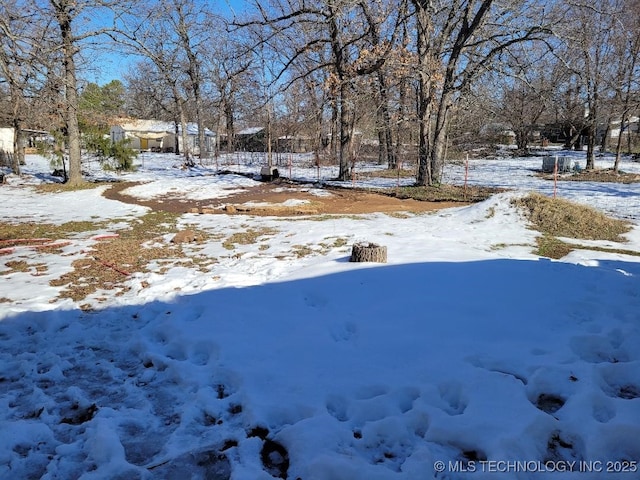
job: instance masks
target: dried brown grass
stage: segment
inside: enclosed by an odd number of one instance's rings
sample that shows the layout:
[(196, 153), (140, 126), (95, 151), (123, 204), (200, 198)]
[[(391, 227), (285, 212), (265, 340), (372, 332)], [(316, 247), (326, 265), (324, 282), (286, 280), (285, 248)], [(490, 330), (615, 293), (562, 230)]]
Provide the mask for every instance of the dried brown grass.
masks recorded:
[[(592, 170), (584, 170), (567, 175), (561, 175), (561, 181), (588, 182), (617, 183), (627, 184), (636, 183), (640, 183), (640, 174), (623, 172), (622, 171), (616, 172), (612, 169), (596, 169)], [(553, 174), (543, 173), (539, 173), (538, 176), (547, 180), (553, 180)]]
[(606, 240), (625, 243), (626, 239), (622, 235), (630, 231), (633, 226), (629, 223), (621, 220), (608, 217), (603, 213), (591, 207), (577, 204), (564, 199), (552, 198), (536, 193), (532, 193), (524, 197), (513, 200), (513, 204), (520, 208), (538, 231), (551, 236), (590, 240)]
[(72, 263), (74, 270), (49, 283), (53, 286), (64, 287), (60, 294), (61, 298), (68, 298), (79, 301), (100, 290), (111, 291), (111, 295), (120, 295), (126, 291), (125, 283), (133, 273), (148, 271), (148, 266), (151, 262), (164, 259), (175, 259), (176, 264), (185, 256), (181, 245), (161, 243), (162, 235), (175, 231), (178, 215), (165, 212), (151, 212), (144, 216), (133, 220), (129, 226), (118, 231), (118, 237), (108, 239), (97, 242), (87, 256)]
[(640, 256), (640, 252), (618, 249), (598, 247), (591, 247), (562, 241), (558, 237), (587, 240), (605, 240), (623, 243), (627, 241), (622, 235), (631, 230), (632, 226), (629, 222), (608, 217), (603, 213), (593, 208), (577, 204), (564, 199), (552, 198), (536, 193), (532, 193), (522, 198), (515, 199), (511, 202), (522, 211), (532, 224), (533, 228), (543, 234), (537, 240), (537, 249), (535, 253), (545, 257), (557, 259), (564, 257), (576, 249), (587, 249)]
[(241, 232), (237, 232), (228, 237), (222, 244), (225, 249), (230, 250), (234, 250), (237, 245), (249, 245), (257, 243), (259, 238), (264, 237), (272, 236), (278, 233), (277, 229), (269, 228), (261, 228), (259, 229), (247, 228), (247, 230)]
[(11, 240), (32, 239), (67, 239), (78, 234), (94, 231), (105, 228), (108, 222), (74, 221), (58, 225), (52, 224), (33, 222), (28, 222), (16, 224), (8, 223), (4, 223), (0, 224), (0, 239), (3, 247), (8, 247), (18, 245), (24, 242), (14, 242)]
[(412, 199), (421, 201), (438, 202), (479, 202), (487, 199), (496, 193), (504, 191), (503, 189), (489, 187), (469, 186), (466, 189), (462, 186), (443, 184), (433, 186), (413, 186), (399, 187), (391, 189), (383, 189), (373, 190), (377, 193), (392, 196), (401, 199)]

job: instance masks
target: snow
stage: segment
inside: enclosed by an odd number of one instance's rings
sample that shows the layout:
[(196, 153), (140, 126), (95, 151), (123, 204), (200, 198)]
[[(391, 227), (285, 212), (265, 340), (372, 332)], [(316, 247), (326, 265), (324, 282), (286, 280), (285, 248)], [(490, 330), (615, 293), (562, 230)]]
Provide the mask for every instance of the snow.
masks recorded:
[(224, 180), (224, 189), (216, 188), (212, 190), (211, 185), (218, 183), (219, 178), (207, 176), (175, 178), (169, 186), (162, 180), (152, 180), (147, 183), (125, 189), (122, 193), (140, 199), (149, 200), (164, 196), (171, 195), (189, 200), (204, 200), (227, 197), (240, 192), (245, 188), (256, 186), (258, 182), (239, 175), (228, 175)]
[[(251, 229), (264, 232), (255, 244), (237, 244), (231, 254), (219, 240), (185, 248), (219, 260), (205, 272), (184, 265), (132, 275), (129, 292), (98, 303), (97, 296), (78, 302), (57, 299), (60, 288), (48, 283), (71, 270), (72, 261), (85, 256), (98, 239), (149, 210), (102, 197), (105, 187), (61, 193), (36, 193), (32, 186), (50, 180), (46, 160), (29, 155), (24, 177), (8, 176), (8, 184), (0, 186), (0, 214), (5, 222), (96, 221), (96, 231), (76, 237), (58, 253), (40, 253), (25, 245), (1, 256), (0, 283), (0, 478), (86, 479), (227, 478), (247, 480), (277, 478), (284, 446), (289, 459), (287, 478), (305, 480), (639, 478), (640, 441), (640, 257), (580, 248), (557, 262), (532, 254), (536, 235), (510, 204), (510, 199), (533, 190), (551, 195), (554, 185), (533, 175), (542, 158), (471, 161), (469, 183), (512, 188), (479, 204), (426, 214), (301, 217), (296, 218), (184, 214), (179, 226), (230, 236)], [(168, 194), (195, 200), (220, 198), (258, 183), (238, 174), (215, 175), (215, 168), (177, 169), (175, 156), (145, 154), (137, 172), (120, 176), (141, 183), (123, 192), (145, 200)], [(560, 182), (557, 194), (636, 222), (625, 243), (579, 241), (581, 245), (640, 251), (640, 191), (637, 185)], [(348, 263), (350, 244), (364, 240), (388, 246), (387, 265)], [(292, 171), (296, 178), (309, 181), (308, 191), (321, 192), (316, 169), (297, 162)], [(7, 263), (20, 260), (47, 264), (45, 273), (9, 271)], [(445, 181), (464, 182), (464, 164), (446, 167)], [(395, 179), (358, 178), (357, 185), (395, 186)], [(259, 173), (260, 166), (239, 162), (238, 173)], [(624, 162), (622, 170), (640, 172), (640, 163)], [(296, 246), (308, 247), (310, 255), (295, 255)], [(94, 309), (81, 311), (78, 304), (90, 302)], [(612, 159), (601, 158), (596, 166), (607, 167)], [(333, 169), (319, 172), (327, 182)]]

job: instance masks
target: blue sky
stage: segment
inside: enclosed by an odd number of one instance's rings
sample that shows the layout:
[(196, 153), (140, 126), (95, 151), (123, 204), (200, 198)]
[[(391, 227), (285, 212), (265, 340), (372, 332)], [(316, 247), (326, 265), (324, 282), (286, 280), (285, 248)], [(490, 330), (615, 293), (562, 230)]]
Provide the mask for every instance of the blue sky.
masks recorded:
[[(127, 55), (110, 52), (104, 52), (97, 54), (93, 52), (87, 55), (88, 65), (84, 68), (79, 68), (79, 78), (84, 81), (96, 83), (101, 86), (106, 84), (113, 80), (124, 80), (124, 76), (132, 69), (141, 58), (131, 55)], [(251, 2), (250, 0), (213, 0), (213, 4), (218, 12), (224, 16), (240, 15), (246, 9)]]

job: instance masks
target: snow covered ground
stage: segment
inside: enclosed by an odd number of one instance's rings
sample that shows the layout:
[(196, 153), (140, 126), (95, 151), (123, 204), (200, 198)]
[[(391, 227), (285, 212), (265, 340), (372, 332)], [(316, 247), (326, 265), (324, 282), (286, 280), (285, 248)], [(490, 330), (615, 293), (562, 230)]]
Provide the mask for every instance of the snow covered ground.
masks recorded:
[[(0, 215), (4, 222), (33, 221), (53, 223), (112, 220), (63, 247), (63, 253), (46, 253), (19, 247), (0, 256), (0, 479), (268, 479), (277, 477), (308, 480), (640, 478), (640, 257), (580, 249), (558, 262), (531, 254), (536, 235), (510, 204), (511, 197), (532, 190), (550, 194), (554, 185), (533, 175), (541, 159), (472, 160), (468, 182), (515, 189), (475, 205), (428, 214), (394, 216), (378, 214), (318, 219), (184, 214), (179, 225), (229, 235), (251, 229), (264, 232), (255, 244), (237, 245), (232, 253), (217, 240), (198, 246), (203, 254), (219, 260), (205, 272), (183, 266), (131, 276), (129, 292), (83, 310), (74, 301), (56, 298), (60, 289), (48, 283), (71, 269), (71, 262), (86, 255), (101, 236), (144, 214), (148, 208), (122, 204), (102, 197), (103, 188), (53, 194), (36, 193), (29, 185), (49, 181), (47, 161), (31, 155), (22, 178), (12, 176), (0, 188)], [(147, 154), (139, 159), (140, 171), (121, 177), (144, 182), (126, 193), (146, 199), (172, 193), (196, 200), (222, 197), (254, 181), (237, 175), (215, 175), (215, 168), (177, 169), (175, 157)], [(593, 242), (589, 244), (640, 251), (640, 185), (559, 182), (558, 194), (637, 222), (626, 243)], [(387, 245), (389, 264), (349, 264), (350, 245), (365, 240)], [(299, 164), (291, 169), (294, 177), (314, 181), (319, 172)], [(447, 167), (445, 181), (460, 183), (464, 177), (464, 165)], [(219, 167), (258, 172), (259, 165), (230, 162)], [(31, 264), (26, 271), (12, 271), (6, 264), (21, 261)], [(622, 170), (640, 172), (640, 163), (624, 162)], [(394, 185), (396, 180), (366, 179), (367, 184)], [(603, 158), (596, 167), (610, 166), (611, 159)], [(330, 179), (331, 169), (322, 169), (322, 179)], [(46, 271), (39, 271), (34, 263), (46, 263)]]

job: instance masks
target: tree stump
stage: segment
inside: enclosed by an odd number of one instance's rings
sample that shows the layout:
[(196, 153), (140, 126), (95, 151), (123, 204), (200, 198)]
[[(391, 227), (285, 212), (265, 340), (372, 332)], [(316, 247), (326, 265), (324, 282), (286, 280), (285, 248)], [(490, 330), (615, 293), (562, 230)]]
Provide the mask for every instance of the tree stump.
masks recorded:
[(387, 247), (368, 242), (361, 242), (353, 245), (350, 260), (352, 262), (368, 262), (387, 263)]

